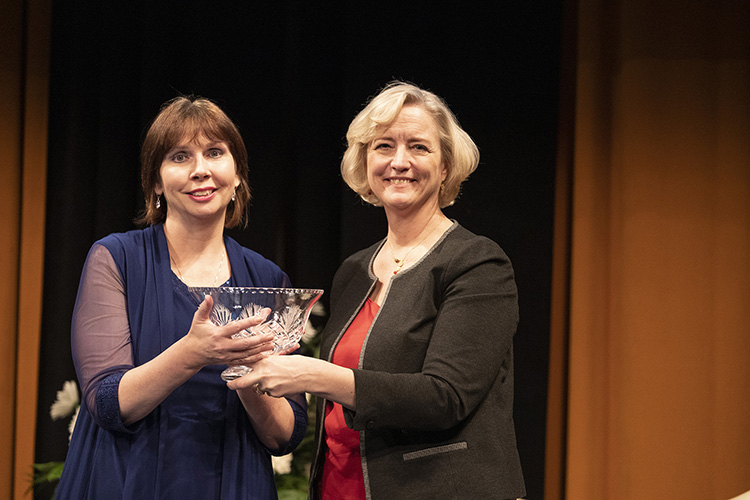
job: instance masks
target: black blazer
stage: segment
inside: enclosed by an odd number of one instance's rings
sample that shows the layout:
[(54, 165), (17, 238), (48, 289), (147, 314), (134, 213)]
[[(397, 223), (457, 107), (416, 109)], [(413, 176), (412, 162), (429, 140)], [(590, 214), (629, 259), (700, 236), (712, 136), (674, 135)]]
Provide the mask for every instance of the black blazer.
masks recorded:
[[(511, 262), (498, 245), (485, 237), (477, 236), (455, 223), (419, 263), (395, 276), (364, 343), (359, 365), (355, 371), (356, 411), (344, 410), (348, 426), (359, 431), (365, 489), (370, 500), (518, 498), (526, 495), (518, 456), (513, 419), (513, 339), (518, 323), (517, 292)], [(373, 260), (384, 240), (348, 258), (336, 273), (331, 292), (331, 315), (322, 335), (321, 358), (330, 360), (335, 346), (371, 292), (377, 279), (371, 271)], [(316, 427), (317, 446), (311, 474), (311, 499), (319, 499), (319, 481), (325, 456), (324, 417), (325, 400), (319, 400)]]

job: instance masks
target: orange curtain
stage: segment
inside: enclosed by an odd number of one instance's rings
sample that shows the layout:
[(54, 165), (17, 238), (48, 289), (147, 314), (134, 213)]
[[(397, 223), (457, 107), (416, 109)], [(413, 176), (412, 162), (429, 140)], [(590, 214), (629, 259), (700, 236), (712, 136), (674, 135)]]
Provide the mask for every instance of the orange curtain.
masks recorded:
[[(579, 0), (577, 8), (577, 54), (569, 219), (561, 217), (556, 236), (562, 242), (568, 233), (569, 282), (557, 282), (556, 306), (566, 312), (564, 327), (553, 325), (553, 345), (561, 345), (559, 335), (567, 335), (567, 350), (559, 347), (554, 361), (567, 368), (566, 408), (557, 418), (564, 422), (561, 473), (547, 476), (546, 498), (627, 500), (672, 499), (728, 499), (750, 489), (750, 337), (750, 34), (750, 5), (745, 0), (704, 2), (672, 0)], [(564, 257), (555, 263), (566, 268)], [(550, 372), (566, 375), (559, 367)]]
[(41, 316), (45, 215), (50, 16), (50, 0), (4, 1), (0, 10), (0, 61), (0, 152), (0, 165), (4, 187), (0, 202), (4, 222), (0, 226), (0, 254), (3, 258), (0, 269), (0, 357), (0, 442), (0, 498), (27, 499), (34, 453), (39, 345)]

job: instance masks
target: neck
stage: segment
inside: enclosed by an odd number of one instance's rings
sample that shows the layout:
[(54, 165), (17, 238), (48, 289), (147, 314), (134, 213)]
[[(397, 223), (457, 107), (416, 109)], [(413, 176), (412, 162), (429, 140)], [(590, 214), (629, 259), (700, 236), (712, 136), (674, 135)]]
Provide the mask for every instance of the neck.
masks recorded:
[(163, 226), (167, 242), (171, 267), (180, 280), (188, 286), (218, 286), (230, 276), (230, 267), (223, 240), (223, 228), (217, 225), (209, 226), (187, 228), (183, 225), (172, 222), (168, 219)]
[(223, 222), (198, 225), (192, 224), (189, 227), (177, 220), (168, 217), (164, 224), (164, 231), (171, 250), (174, 249), (180, 253), (199, 254), (212, 248), (216, 248), (223, 245)]
[(414, 215), (408, 215), (404, 216), (399, 214), (387, 213), (388, 225), (388, 231), (387, 238), (396, 247), (405, 247), (413, 245), (423, 238), (431, 231), (435, 231), (436, 227), (448, 220), (437, 207), (434, 211), (418, 213)]
[[(183, 281), (187, 279), (195, 280), (195, 274), (202, 275), (205, 279), (214, 277), (216, 263), (224, 261), (225, 257), (223, 234), (223, 228), (217, 225), (187, 228), (183, 225), (172, 223), (168, 219), (163, 226), (173, 269)], [(212, 280), (205, 283), (212, 283)], [(185, 278), (186, 274), (190, 278)]]

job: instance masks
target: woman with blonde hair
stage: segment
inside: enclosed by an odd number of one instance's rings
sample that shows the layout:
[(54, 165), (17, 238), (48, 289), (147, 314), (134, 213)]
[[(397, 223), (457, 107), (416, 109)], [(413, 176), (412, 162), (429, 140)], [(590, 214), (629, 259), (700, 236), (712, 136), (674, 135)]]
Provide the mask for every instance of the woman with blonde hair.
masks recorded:
[(463, 181), (478, 167), (478, 149), (442, 100), (437, 95), (404, 82), (394, 82), (381, 91), (352, 121), (347, 134), (348, 146), (340, 167), (345, 182), (367, 202), (384, 208), (389, 228), (384, 239), (346, 259), (335, 275), (330, 297), (331, 314), (323, 333), (320, 359), (297, 357), (270, 357), (257, 362), (252, 373), (230, 383), (230, 387), (250, 388), (276, 396), (305, 391), (318, 396), (317, 445), (311, 472), (310, 498), (327, 500), (350, 499), (390, 500), (409, 499), (509, 499), (524, 496), (525, 490), (517, 449), (513, 419), (513, 338), (518, 324), (517, 293), (511, 262), (498, 245), (485, 237), (477, 236), (445, 216), (441, 210), (455, 201)]

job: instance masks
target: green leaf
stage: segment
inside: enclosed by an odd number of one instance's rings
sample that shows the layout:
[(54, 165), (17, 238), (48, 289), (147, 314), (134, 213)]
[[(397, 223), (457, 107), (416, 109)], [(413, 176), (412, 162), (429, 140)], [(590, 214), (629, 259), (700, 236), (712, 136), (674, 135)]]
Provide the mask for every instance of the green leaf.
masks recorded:
[(278, 490), (278, 496), (279, 500), (307, 500), (307, 490), (303, 491), (295, 490)]
[(33, 464), (33, 484), (36, 485), (55, 482), (59, 480), (61, 476), (64, 464), (64, 462), (49, 462), (45, 463), (41, 463)]

